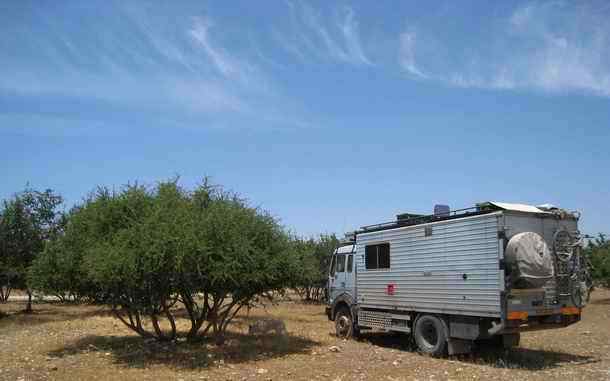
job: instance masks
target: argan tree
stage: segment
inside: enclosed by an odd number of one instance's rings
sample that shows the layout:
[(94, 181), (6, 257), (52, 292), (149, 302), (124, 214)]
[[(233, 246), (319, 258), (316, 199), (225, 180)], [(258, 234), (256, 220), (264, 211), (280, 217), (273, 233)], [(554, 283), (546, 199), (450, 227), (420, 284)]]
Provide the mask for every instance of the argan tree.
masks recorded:
[(598, 237), (590, 242), (585, 252), (592, 266), (592, 277), (594, 282), (606, 287), (610, 287), (610, 242), (603, 234), (599, 234)]
[(43, 251), (45, 244), (59, 234), (63, 228), (64, 219), (60, 207), (63, 201), (62, 197), (50, 190), (42, 191), (27, 189), (8, 200), (4, 200), (0, 209), (0, 273), (1, 288), (0, 297), (4, 302), (8, 299), (12, 288), (26, 288), (28, 295), (28, 303), (25, 312), (32, 312), (32, 291), (27, 285), (27, 273), (30, 266), (35, 259)]
[[(229, 324), (240, 310), (273, 291), (285, 289), (293, 275), (295, 266), (287, 235), (275, 220), (265, 212), (251, 207), (237, 196), (205, 182), (193, 191), (184, 190), (174, 181), (167, 181), (150, 188), (132, 184), (115, 193), (101, 187), (71, 213), (64, 233), (51, 243), (31, 271), (31, 278), (36, 287), (50, 287), (56, 292), (71, 291), (94, 301), (109, 305), (117, 318), (140, 335), (165, 340), (172, 340), (177, 336), (176, 309), (184, 307), (191, 326), (186, 337), (193, 339), (211, 332), (220, 343)], [(62, 268), (54, 274), (46, 272), (48, 262)]]
[(294, 239), (293, 245), (295, 246), (296, 256), (299, 263), (296, 271), (297, 275), (293, 280), (293, 289), (300, 295), (303, 300), (319, 302), (323, 299), (325, 295), (324, 291), (327, 283), (330, 260), (332, 256), (332, 252), (339, 246), (339, 241), (334, 234), (328, 235), (324, 234), (316, 239), (312, 238), (308, 239)]
[(270, 215), (256, 208), (249, 207), (245, 201), (220, 189), (204, 185), (193, 193), (194, 230), (191, 239), (195, 247), (180, 258), (180, 277), (179, 294), (192, 323), (189, 337), (194, 338), (203, 324), (203, 334), (211, 329), (218, 342), (222, 342), (227, 326), (239, 311), (275, 291), (283, 291), (289, 284), (295, 273), (294, 255), (287, 235)]
[[(52, 290), (56, 293), (69, 293), (111, 306), (116, 317), (140, 335), (162, 339), (172, 339), (176, 336), (175, 320), (170, 310), (176, 301), (173, 295), (177, 252), (184, 224), (176, 218), (185, 211), (180, 204), (186, 196), (175, 183), (163, 183), (151, 190), (139, 185), (128, 185), (119, 192), (112, 192), (105, 188), (99, 188), (71, 212), (64, 234), (50, 244), (31, 270), (30, 278), (34, 287)], [(161, 319), (167, 319), (170, 329), (166, 332), (161, 329)], [(46, 269), (57, 269), (53, 273)]]

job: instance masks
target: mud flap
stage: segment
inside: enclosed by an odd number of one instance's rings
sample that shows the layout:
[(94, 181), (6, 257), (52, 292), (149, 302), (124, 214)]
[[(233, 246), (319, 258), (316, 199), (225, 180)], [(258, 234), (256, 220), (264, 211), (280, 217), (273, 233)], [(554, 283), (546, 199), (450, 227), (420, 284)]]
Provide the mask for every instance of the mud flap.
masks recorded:
[(515, 333), (511, 334), (506, 334), (502, 335), (502, 343), (504, 348), (507, 349), (518, 346), (520, 342), (520, 334), (518, 333)]
[(462, 354), (471, 353), (473, 344), (472, 340), (465, 340), (453, 338), (448, 339), (448, 355)]

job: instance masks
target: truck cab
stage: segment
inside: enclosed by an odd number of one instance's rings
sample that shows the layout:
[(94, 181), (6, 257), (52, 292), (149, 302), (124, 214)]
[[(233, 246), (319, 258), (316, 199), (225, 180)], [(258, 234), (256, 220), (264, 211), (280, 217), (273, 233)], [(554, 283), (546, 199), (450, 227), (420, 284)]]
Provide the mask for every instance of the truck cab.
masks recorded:
[[(335, 320), (335, 316), (340, 309), (344, 314), (342, 320), (337, 322), (342, 326), (338, 328), (341, 331), (352, 329), (348, 326), (352, 324), (351, 319), (345, 319), (345, 311), (354, 312), (349, 310), (356, 304), (356, 268), (355, 264), (356, 260), (356, 245), (352, 242), (346, 242), (333, 251), (328, 278), (328, 305), (326, 309), (327, 316), (332, 320)], [(354, 333), (353, 332), (339, 332), (338, 334), (342, 335)]]

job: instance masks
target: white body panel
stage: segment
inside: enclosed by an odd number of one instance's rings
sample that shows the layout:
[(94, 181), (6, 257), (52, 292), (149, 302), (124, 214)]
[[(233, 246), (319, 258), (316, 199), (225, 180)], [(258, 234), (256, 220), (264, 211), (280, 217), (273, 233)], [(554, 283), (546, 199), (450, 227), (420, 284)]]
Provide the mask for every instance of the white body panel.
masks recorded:
[[(501, 241), (498, 237), (499, 224), (503, 212), (487, 214), (457, 219), (358, 234), (356, 244), (356, 278), (357, 302), (361, 308), (374, 308), (399, 311), (412, 311), (496, 317), (500, 317), (502, 312), (501, 293), (504, 289), (504, 276), (499, 264), (503, 254)], [(386, 242), (390, 244), (390, 269), (366, 270), (364, 257), (366, 245)], [(432, 233), (426, 237), (425, 228), (432, 226)], [(393, 295), (386, 290), (389, 284), (393, 284)]]

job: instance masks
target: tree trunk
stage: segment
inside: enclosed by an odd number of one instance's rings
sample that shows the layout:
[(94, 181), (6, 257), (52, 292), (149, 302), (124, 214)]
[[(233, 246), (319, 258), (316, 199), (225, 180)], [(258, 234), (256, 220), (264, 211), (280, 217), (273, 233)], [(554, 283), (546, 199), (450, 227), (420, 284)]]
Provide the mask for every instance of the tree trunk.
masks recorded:
[(29, 289), (27, 289), (28, 299), (27, 305), (25, 310), (23, 311), (26, 313), (31, 313), (33, 312), (32, 307), (32, 291)]
[[(116, 305), (112, 307), (112, 311), (117, 318), (130, 329), (137, 333), (141, 336), (146, 338), (155, 337), (152, 333), (145, 330), (142, 324), (140, 317), (139, 311), (135, 310), (130, 310), (127, 308), (122, 308), (123, 311), (119, 311)], [(128, 321), (120, 314), (123, 312), (127, 315)]]
[(187, 335), (187, 339), (192, 341), (197, 339), (198, 335), (199, 337), (199, 332), (202, 326), (206, 319), (200, 318), (191, 321), (191, 327)]
[(170, 313), (166, 311), (165, 313), (171, 326), (169, 334), (164, 333), (159, 324), (159, 318), (157, 314), (150, 314), (152, 324), (158, 340), (161, 341), (171, 341), (175, 339), (176, 335), (176, 328), (175, 323), (173, 317)]
[(6, 284), (8, 285), (4, 285), (0, 286), (0, 303), (7, 303), (10, 296), (11, 290), (10, 284)]

